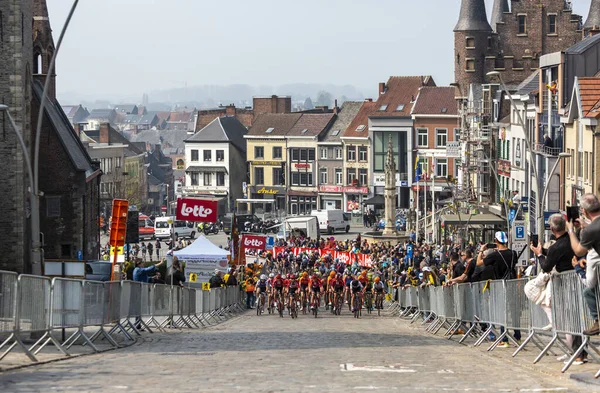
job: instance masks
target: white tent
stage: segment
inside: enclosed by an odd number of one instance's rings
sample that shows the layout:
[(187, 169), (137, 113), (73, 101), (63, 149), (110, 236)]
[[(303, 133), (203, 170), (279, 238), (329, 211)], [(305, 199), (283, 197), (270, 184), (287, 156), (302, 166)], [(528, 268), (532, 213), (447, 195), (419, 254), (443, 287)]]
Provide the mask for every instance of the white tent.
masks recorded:
[(215, 245), (202, 235), (187, 247), (181, 250), (175, 251), (174, 254), (179, 260), (185, 262), (185, 271), (186, 279), (189, 279), (191, 273), (196, 273), (198, 282), (207, 282), (214, 273), (215, 269), (223, 272), (227, 271), (229, 264), (228, 262), (229, 252)]

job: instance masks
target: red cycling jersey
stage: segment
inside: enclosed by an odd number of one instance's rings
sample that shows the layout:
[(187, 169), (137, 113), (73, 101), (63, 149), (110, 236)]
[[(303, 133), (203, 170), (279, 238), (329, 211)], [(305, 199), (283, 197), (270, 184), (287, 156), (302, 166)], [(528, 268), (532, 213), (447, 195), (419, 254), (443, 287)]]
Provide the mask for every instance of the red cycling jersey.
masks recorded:
[(278, 279), (276, 278), (273, 280), (273, 284), (272, 284), (274, 288), (283, 288), (284, 284), (284, 280), (280, 278)]
[(344, 284), (344, 279), (341, 277), (337, 277), (332, 283), (331, 285), (335, 288), (343, 288), (345, 283)]
[(290, 288), (295, 289), (299, 287), (298, 282), (297, 280), (287, 280), (289, 281), (286, 286), (288, 288)]
[(284, 279), (283, 282), (284, 287), (289, 287), (289, 284), (290, 280), (288, 279)]
[(323, 286), (322, 280), (319, 278), (311, 278), (310, 282), (310, 286), (314, 288), (319, 288)]

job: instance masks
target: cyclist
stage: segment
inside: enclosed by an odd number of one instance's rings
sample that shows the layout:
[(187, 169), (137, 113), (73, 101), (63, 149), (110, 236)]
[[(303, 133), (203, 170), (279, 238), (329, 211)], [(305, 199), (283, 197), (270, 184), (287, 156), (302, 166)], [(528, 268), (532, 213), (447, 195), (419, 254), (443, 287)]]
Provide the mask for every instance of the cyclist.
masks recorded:
[(261, 293), (262, 293), (266, 295), (267, 293), (267, 277), (265, 274), (261, 274), (259, 281), (256, 284), (256, 290), (255, 288), (257, 303), (257, 307), (260, 306), (259, 301)]
[[(360, 306), (361, 299), (360, 295), (362, 292), (363, 288), (362, 284), (359, 279), (355, 278), (351, 281), (350, 287), (351, 293), (351, 300), (352, 304), (351, 305), (352, 312), (356, 311)], [(358, 300), (359, 304), (354, 304), (354, 300), (355, 294), (358, 294)]]
[(296, 301), (296, 295), (299, 288), (298, 280), (297, 280), (295, 275), (291, 274), (290, 276), (286, 287), (289, 298), (288, 303), (288, 310), (291, 310), (291, 307), (292, 303)]
[(344, 289), (345, 287), (345, 283), (342, 275), (341, 274), (337, 274), (331, 282), (330, 285), (330, 300), (332, 300), (334, 305), (337, 304), (337, 300), (339, 296), (343, 296)]
[(308, 272), (304, 271), (306, 272), (303, 272), (299, 281), (301, 293), (302, 303), (303, 310), (304, 310), (305, 304), (305, 297), (307, 297), (307, 290), (310, 283), (310, 280)]
[[(375, 277), (374, 282), (372, 287), (376, 294), (376, 301), (380, 298), (382, 298), (378, 301), (382, 303), (382, 301), (384, 294), (385, 287), (384, 284), (379, 276)], [(382, 304), (376, 304), (377, 309), (378, 308), (382, 308)]]
[[(284, 281), (281, 275), (282, 274), (277, 274), (274, 278), (273, 283), (272, 296), (274, 300), (278, 302), (283, 299)], [(281, 295), (281, 298), (278, 296)]]
[(329, 274), (327, 278), (326, 287), (324, 288), (326, 292), (326, 303), (329, 307), (333, 304), (332, 287), (331, 282), (335, 279), (336, 275), (335, 271), (332, 270)]
[(344, 278), (345, 284), (344, 295), (349, 308), (351, 308), (351, 296), (350, 285), (353, 279), (349, 269), (346, 269)]
[(313, 304), (318, 304), (317, 299), (319, 298), (323, 288), (323, 283), (317, 272), (315, 272), (312, 277), (310, 281), (311, 299), (311, 309), (315, 308)]
[(366, 274), (366, 282), (360, 281), (363, 286), (363, 302), (366, 297), (367, 296), (371, 296), (371, 300), (370, 304), (371, 312), (373, 309), (373, 305), (374, 301), (372, 293), (373, 289), (373, 282), (372, 273), (370, 272)]

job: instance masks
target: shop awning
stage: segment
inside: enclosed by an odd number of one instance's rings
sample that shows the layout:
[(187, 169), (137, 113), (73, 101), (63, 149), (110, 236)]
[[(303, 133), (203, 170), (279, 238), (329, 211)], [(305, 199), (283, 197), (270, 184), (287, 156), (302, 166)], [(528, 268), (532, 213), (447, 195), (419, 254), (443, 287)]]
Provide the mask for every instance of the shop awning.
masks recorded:
[(383, 195), (376, 195), (372, 197), (365, 200), (363, 200), (363, 204), (366, 205), (383, 205), (385, 204), (385, 200)]
[(224, 173), (228, 173), (226, 167), (216, 166), (190, 166), (184, 171), (187, 172), (211, 172)]

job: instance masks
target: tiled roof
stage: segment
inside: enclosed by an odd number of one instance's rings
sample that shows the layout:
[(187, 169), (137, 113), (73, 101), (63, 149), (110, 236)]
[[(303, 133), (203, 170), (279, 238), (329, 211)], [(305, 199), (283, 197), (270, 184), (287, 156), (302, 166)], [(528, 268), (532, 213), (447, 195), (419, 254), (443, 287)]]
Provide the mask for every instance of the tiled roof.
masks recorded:
[(340, 142), (344, 132), (350, 123), (354, 120), (363, 104), (363, 101), (345, 101), (343, 104), (338, 113), (335, 121), (332, 125), (321, 137), (321, 142)]
[(430, 87), (428, 86), (419, 88), (419, 93), (413, 107), (412, 112), (413, 115), (452, 115), (457, 116), (458, 114), (457, 102), (455, 98), (456, 91), (454, 87)]
[(293, 127), (290, 130), (286, 135), (292, 137), (296, 136), (303, 137), (314, 137), (319, 135), (331, 124), (335, 117), (335, 114), (331, 113), (325, 113), (321, 114), (303, 114)]
[(72, 118), (75, 114), (77, 111), (79, 107), (79, 105), (64, 105), (66, 106), (62, 106), (63, 111), (64, 111), (68, 118)]
[(191, 112), (171, 112), (168, 122), (171, 123), (179, 122), (180, 123), (186, 123), (192, 121), (193, 117), (193, 113)]
[(414, 102), (418, 94), (420, 87), (429, 86), (435, 86), (435, 82), (431, 76), (404, 76), (402, 77), (394, 76), (389, 78), (385, 86), (385, 92), (378, 97), (377, 101), (377, 110), (370, 116), (375, 117), (405, 117), (410, 116)]
[(229, 141), (242, 151), (246, 151), (246, 145), (243, 136), (247, 134), (247, 130), (236, 117), (218, 117), (198, 132), (196, 133), (186, 140), (186, 142), (225, 142)]
[(584, 118), (585, 117), (589, 117), (596, 118), (600, 116), (600, 78), (584, 77), (578, 78), (581, 103)]
[[(290, 113), (286, 114), (262, 114), (257, 117), (247, 135), (252, 136), (262, 136), (266, 137), (275, 136), (284, 136), (291, 130), (303, 114), (298, 113)], [(271, 131), (267, 133), (268, 129)]]
[(376, 102), (369, 101), (365, 101), (362, 105), (358, 113), (354, 118), (347, 128), (343, 132), (343, 137), (347, 137), (368, 138), (368, 120), (370, 115), (376, 110), (377, 106)]
[(90, 114), (87, 119), (107, 119), (112, 120), (116, 116), (116, 112), (112, 109), (95, 109), (90, 112)]
[(539, 70), (536, 70), (530, 75), (518, 86), (516, 90), (521, 94), (532, 94), (539, 89)]

